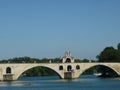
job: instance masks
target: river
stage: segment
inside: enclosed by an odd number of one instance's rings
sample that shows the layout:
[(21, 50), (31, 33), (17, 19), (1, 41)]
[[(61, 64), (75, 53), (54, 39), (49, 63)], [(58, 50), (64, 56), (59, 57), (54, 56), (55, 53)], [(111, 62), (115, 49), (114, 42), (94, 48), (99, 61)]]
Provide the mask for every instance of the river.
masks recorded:
[(106, 78), (106, 79), (95, 77), (97, 76), (89, 75), (82, 75), (79, 79), (69, 80), (58, 79), (60, 78), (56, 76), (49, 76), (33, 77), (24, 77), (20, 78), (16, 81), (6, 82), (0, 82), (0, 90), (120, 90), (120, 78)]

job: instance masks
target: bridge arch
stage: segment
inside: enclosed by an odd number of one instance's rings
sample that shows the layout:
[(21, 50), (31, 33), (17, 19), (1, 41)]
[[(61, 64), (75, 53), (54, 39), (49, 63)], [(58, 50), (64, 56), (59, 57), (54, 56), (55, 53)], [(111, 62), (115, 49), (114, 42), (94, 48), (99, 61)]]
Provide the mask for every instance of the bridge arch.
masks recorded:
[[(104, 67), (103, 71), (105, 68), (106, 68), (113, 72), (115, 74), (117, 75), (115, 76), (119, 76), (119, 72), (115, 69), (117, 68), (112, 67), (111, 65), (103, 64), (94, 64), (96, 65), (91, 65), (91, 66), (84, 69), (82, 73), (80, 73), (80, 75), (84, 73), (86, 71), (94, 67), (98, 67), (96, 66), (100, 67)], [(109, 73), (111, 72), (107, 72), (105, 73)]]
[[(29, 66), (19, 71), (19, 74), (18, 72), (15, 78), (16, 80), (25, 72), (30, 69), (37, 67), (42, 67), (47, 68), (54, 71), (61, 79), (62, 77), (61, 73), (57, 70), (53, 68), (46, 65), (45, 67), (44, 65), (42, 66), (36, 65), (38, 66)], [(59, 68), (59, 67), (58, 66), (58, 68)]]

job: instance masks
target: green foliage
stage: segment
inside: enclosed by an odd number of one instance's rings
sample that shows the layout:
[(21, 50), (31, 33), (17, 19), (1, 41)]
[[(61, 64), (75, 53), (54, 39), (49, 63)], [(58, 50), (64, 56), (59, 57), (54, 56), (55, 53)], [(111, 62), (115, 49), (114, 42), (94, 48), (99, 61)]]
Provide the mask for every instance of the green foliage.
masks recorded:
[(120, 42), (118, 45), (118, 50), (120, 53)]
[(101, 54), (97, 56), (97, 57), (100, 63), (101, 62), (120, 62), (120, 53), (119, 48), (120, 50), (120, 43), (118, 46), (118, 49), (114, 49), (113, 47), (107, 47), (100, 53)]
[(89, 62), (89, 60), (87, 59), (83, 59), (82, 62)]
[(75, 59), (75, 63), (80, 63), (82, 61), (79, 59)]

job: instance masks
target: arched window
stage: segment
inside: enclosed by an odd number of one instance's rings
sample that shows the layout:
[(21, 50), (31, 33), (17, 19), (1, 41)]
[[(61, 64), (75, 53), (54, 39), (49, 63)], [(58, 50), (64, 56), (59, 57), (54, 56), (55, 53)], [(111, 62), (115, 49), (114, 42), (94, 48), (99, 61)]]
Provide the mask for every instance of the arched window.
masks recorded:
[(66, 63), (71, 63), (71, 59), (69, 58), (67, 58), (66, 61)]
[(10, 75), (11, 71), (11, 68), (9, 67), (6, 68), (6, 73), (8, 74), (9, 73)]
[(72, 70), (72, 66), (70, 65), (67, 66), (67, 71), (71, 71)]
[(80, 68), (80, 66), (78, 64), (76, 67), (76, 70), (79, 70)]
[(63, 66), (59, 66), (59, 70), (63, 70)]

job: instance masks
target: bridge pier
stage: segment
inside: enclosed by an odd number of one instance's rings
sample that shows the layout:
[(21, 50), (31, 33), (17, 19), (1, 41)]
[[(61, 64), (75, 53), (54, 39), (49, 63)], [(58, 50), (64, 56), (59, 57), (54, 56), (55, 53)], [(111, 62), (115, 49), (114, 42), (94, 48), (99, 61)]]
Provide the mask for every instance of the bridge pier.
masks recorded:
[(3, 81), (13, 81), (14, 79), (14, 74), (4, 74), (3, 77)]
[(73, 71), (69, 72), (64, 72), (64, 79), (72, 79), (79, 78), (75, 76), (75, 72), (71, 72)]
[(64, 75), (64, 79), (72, 79), (73, 75), (73, 73), (71, 72), (65, 72)]

